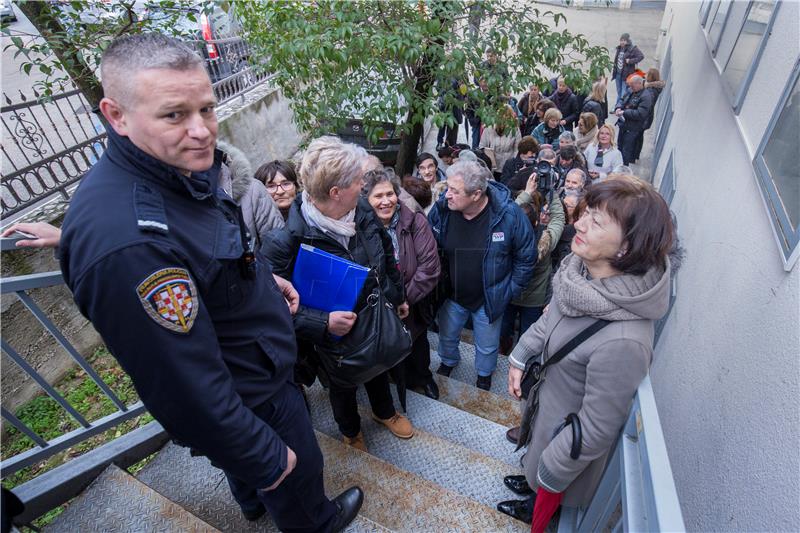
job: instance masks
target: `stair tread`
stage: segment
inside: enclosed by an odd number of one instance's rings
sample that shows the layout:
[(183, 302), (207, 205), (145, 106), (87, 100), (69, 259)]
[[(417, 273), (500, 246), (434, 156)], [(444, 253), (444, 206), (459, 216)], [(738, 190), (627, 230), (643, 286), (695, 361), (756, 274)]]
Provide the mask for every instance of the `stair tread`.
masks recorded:
[(485, 391), (458, 380), (435, 374), (440, 393), (439, 401), (494, 422), (508, 428), (519, 425), (520, 419), (520, 402), (511, 399), (508, 395), (502, 396), (489, 391)]
[(372, 520), (396, 531), (529, 531), (529, 526), (500, 513), (465, 496), (456, 493), (371, 455), (347, 446), (339, 440), (318, 432), (317, 437), (325, 458), (325, 478), (326, 490), (330, 493), (336, 493), (354, 485), (360, 485), (365, 491), (365, 498), (361, 513)]
[[(461, 340), (459, 344), (459, 350), (461, 357), (460, 363), (453, 369), (449, 377), (472, 386), (476, 385), (477, 375), (475, 368), (475, 350), (474, 345)], [(501, 397), (508, 397), (507, 388), (507, 382), (509, 366), (508, 357), (504, 355), (498, 355), (496, 368), (493, 374), (490, 391)], [(438, 334), (429, 331), (428, 336), (431, 347), (431, 365), (434, 372), (437, 370), (441, 362), (438, 351), (438, 347), (439, 343)]]
[[(192, 457), (188, 449), (174, 444), (168, 444), (151, 463), (146, 466), (138, 475), (139, 480), (155, 489), (213, 525), (223, 532), (278, 532), (277, 528), (268, 514), (254, 522), (246, 521), (232, 496), (222, 471), (211, 465), (210, 461), (204, 457)], [(358, 516), (345, 531), (352, 533), (384, 532), (389, 530), (365, 517)]]
[[(359, 409), (362, 421), (361, 426), (367, 446), (371, 454), (399, 468), (410, 472), (492, 508), (500, 501), (514, 498), (514, 494), (503, 485), (502, 478), (507, 475), (520, 474), (519, 463), (513, 460), (513, 447), (503, 439), (503, 444), (508, 460), (504, 461), (478, 452), (462, 445), (440, 437), (427, 429), (416, 427), (414, 437), (406, 440), (397, 438), (381, 424), (373, 420), (365, 397)], [(332, 413), (327, 393), (321, 387), (317, 387), (308, 394), (312, 407), (312, 419), (315, 429), (337, 440), (342, 438)], [(445, 407), (442, 404), (425, 407)], [(496, 434), (488, 438), (499, 438)], [(468, 464), (468, 475), (464, 470)]]
[(155, 531), (186, 532), (219, 532), (215, 528), (182, 507), (146, 485), (115, 465), (110, 465), (83, 493), (70, 503), (66, 510), (49, 526), (44, 530), (55, 532), (103, 532), (107, 531), (124, 532)]

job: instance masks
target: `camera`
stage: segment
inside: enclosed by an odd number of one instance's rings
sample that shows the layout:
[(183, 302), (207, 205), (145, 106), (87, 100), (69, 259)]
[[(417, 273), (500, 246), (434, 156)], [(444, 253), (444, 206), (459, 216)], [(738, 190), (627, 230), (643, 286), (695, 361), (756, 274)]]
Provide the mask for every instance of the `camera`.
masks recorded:
[(557, 187), (559, 182), (559, 177), (557, 173), (549, 162), (544, 160), (537, 163), (536, 167), (537, 179), (537, 189), (542, 195), (550, 200), (550, 196)]

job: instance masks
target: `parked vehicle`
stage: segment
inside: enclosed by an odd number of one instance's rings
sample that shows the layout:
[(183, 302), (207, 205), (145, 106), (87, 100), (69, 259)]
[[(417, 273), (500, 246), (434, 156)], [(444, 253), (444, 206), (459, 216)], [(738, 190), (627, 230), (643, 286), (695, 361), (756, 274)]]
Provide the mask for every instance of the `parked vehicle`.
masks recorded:
[(2, 0), (2, 3), (0, 3), (0, 21), (9, 21), (13, 22), (18, 21), (11, 1), (9, 0)]

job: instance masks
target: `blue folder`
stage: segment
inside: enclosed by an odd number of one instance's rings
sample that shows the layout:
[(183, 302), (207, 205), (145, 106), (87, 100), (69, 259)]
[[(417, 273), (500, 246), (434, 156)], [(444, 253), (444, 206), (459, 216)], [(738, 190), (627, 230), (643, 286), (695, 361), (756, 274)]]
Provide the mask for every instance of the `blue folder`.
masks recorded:
[(294, 268), (292, 282), (299, 294), (301, 305), (327, 312), (338, 311), (353, 311), (358, 298), (370, 269), (348, 260), (329, 253), (307, 244), (301, 244)]

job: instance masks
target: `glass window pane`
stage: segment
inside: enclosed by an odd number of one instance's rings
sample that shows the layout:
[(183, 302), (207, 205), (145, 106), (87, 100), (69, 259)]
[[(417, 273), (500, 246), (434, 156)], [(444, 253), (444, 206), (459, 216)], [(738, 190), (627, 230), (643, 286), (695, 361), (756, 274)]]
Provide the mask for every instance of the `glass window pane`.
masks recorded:
[(722, 1), (715, 15), (709, 31), (709, 35), (712, 46), (716, 48), (720, 36), (724, 25), (727, 14), (731, 6), (731, 2), (729, 1)]
[(753, 2), (747, 16), (730, 58), (723, 72), (723, 81), (731, 95), (735, 97), (758, 51), (762, 38), (766, 31), (773, 11), (776, 4), (772, 1), (757, 1)]
[(800, 129), (800, 87), (795, 79), (795, 84), (770, 136), (763, 152), (764, 161), (783, 207), (789, 218), (793, 231), (797, 228), (800, 221), (800, 167), (797, 163), (797, 155), (800, 151), (800, 139), (797, 134)]
[(716, 11), (719, 7), (720, 2), (718, 1), (713, 3), (709, 7), (708, 12), (704, 21), (703, 26), (708, 29), (711, 21), (713, 20)]

